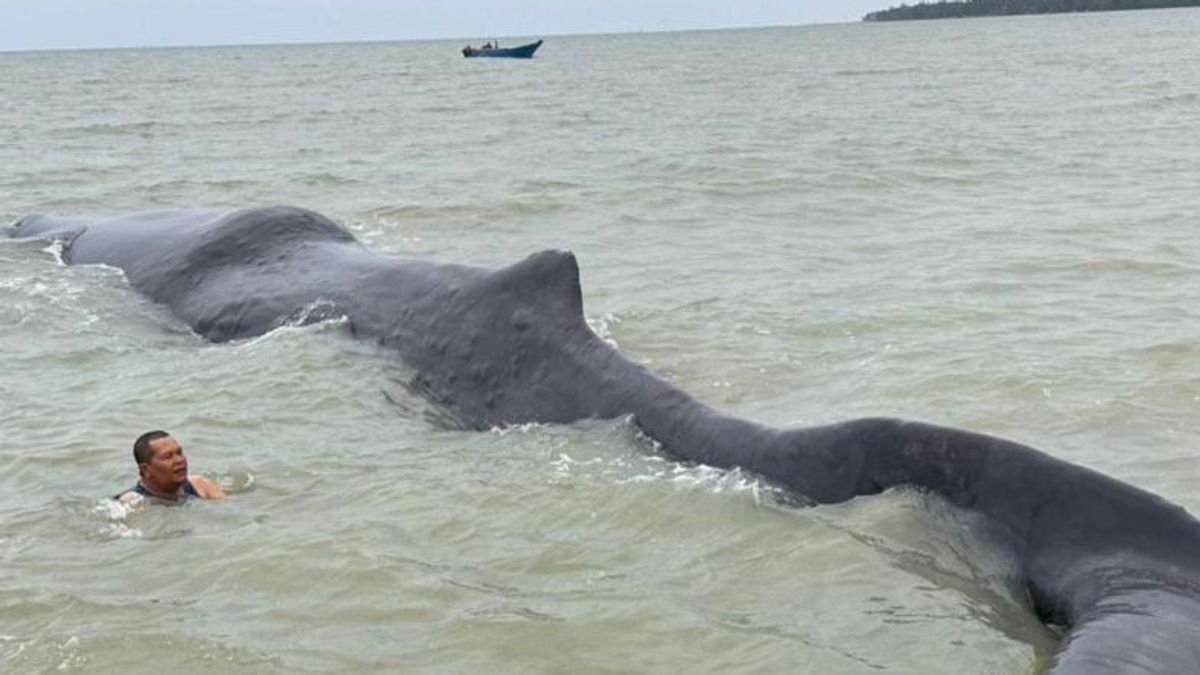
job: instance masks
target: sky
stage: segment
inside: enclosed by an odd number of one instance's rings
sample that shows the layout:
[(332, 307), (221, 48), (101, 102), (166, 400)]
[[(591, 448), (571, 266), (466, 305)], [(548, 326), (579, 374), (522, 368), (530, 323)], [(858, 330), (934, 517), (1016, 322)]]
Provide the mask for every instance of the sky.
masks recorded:
[(867, 12), (900, 3), (887, 0), (0, 0), (0, 51), (87, 48), (326, 42), (455, 38), (467, 40), (591, 33), (615, 33), (808, 24), (856, 21)]

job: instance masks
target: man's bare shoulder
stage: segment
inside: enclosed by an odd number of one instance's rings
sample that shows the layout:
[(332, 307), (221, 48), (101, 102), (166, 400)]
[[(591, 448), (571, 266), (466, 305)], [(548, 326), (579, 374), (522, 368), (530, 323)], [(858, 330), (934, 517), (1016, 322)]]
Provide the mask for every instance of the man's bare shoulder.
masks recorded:
[(188, 478), (200, 497), (207, 499), (219, 499), (225, 497), (225, 492), (217, 482), (205, 476), (197, 474), (192, 474)]
[(144, 496), (133, 490), (128, 490), (117, 495), (115, 499), (122, 504), (127, 505), (136, 505), (144, 500)]

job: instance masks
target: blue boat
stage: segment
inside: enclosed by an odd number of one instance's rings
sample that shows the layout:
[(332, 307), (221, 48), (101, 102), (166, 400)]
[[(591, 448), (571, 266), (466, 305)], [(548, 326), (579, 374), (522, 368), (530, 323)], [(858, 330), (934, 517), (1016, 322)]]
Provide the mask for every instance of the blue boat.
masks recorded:
[(475, 48), (468, 45), (462, 51), (463, 56), (468, 58), (477, 57), (527, 58), (531, 58), (536, 50), (542, 45), (542, 39), (535, 42), (515, 47), (507, 48), (502, 48), (493, 46), (489, 43), (480, 48)]

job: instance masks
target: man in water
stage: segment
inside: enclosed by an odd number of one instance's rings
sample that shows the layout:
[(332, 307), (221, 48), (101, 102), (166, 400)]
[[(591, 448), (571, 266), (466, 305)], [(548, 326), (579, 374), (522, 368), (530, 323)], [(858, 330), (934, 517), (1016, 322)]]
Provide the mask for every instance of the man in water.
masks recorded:
[(144, 433), (135, 441), (133, 452), (139, 471), (139, 481), (134, 487), (116, 496), (121, 503), (131, 503), (147, 497), (152, 497), (165, 502), (183, 502), (190, 498), (212, 499), (225, 497), (223, 489), (214, 481), (202, 475), (189, 475), (187, 458), (180, 443), (165, 431), (157, 430)]

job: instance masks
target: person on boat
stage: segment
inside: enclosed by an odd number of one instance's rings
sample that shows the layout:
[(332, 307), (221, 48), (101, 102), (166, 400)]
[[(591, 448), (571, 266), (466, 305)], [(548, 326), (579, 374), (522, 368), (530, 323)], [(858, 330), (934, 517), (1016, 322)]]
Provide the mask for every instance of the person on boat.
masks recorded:
[(493, 49), (494, 48), (491, 42), (487, 42), (483, 45), (482, 49), (487, 50)]
[(188, 473), (188, 460), (179, 441), (165, 431), (157, 430), (144, 433), (134, 442), (133, 453), (139, 472), (139, 480), (133, 487), (117, 495), (115, 499), (127, 504), (150, 498), (169, 503), (179, 503), (191, 498), (218, 499), (225, 496), (223, 489), (214, 481), (202, 475)]

